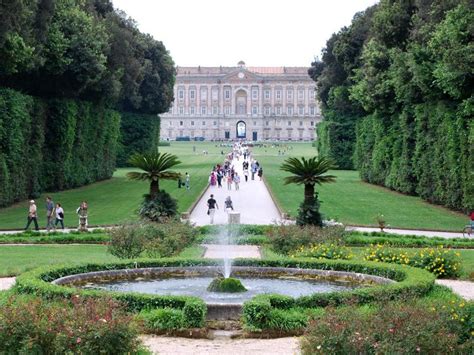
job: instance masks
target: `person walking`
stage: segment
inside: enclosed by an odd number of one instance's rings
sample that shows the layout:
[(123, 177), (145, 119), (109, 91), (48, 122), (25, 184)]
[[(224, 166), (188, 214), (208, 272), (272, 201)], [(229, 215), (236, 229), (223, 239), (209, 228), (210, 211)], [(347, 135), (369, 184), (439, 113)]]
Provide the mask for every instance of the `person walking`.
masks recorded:
[(249, 174), (248, 168), (246, 168), (245, 170), (244, 168), (243, 175), (244, 173), (245, 182), (248, 182), (248, 178)]
[(59, 222), (61, 225), (62, 229), (64, 229), (64, 211), (60, 203), (58, 203), (56, 204), (55, 213), (55, 224), (54, 226), (55, 230), (58, 224)]
[(239, 190), (240, 178), (240, 177), (236, 171), (234, 174), (234, 176), (233, 181), (235, 185), (235, 190), (237, 191)]
[(218, 210), (218, 205), (216, 199), (215, 201), (214, 196), (212, 193), (207, 201), (208, 210), (207, 214), (209, 215), (210, 219), (210, 224), (213, 224), (214, 222), (214, 218), (216, 207)]
[(259, 167), (258, 172), (259, 173), (257, 173), (260, 179), (260, 181), (262, 181), (263, 175), (263, 168), (261, 167)]
[(51, 228), (55, 228), (53, 223), (54, 217), (54, 204), (50, 196), (47, 196), (46, 201), (46, 211), (47, 221), (46, 230), (49, 232)]
[(185, 184), (186, 190), (190, 190), (190, 174), (189, 176), (188, 172), (186, 172), (185, 177)]
[(25, 230), (28, 230), (29, 227), (32, 221), (33, 221), (35, 226), (35, 230), (38, 231), (39, 229), (38, 223), (37, 220), (37, 208), (34, 200), (30, 200), (29, 204), (29, 208), (27, 220), (27, 224), (25, 228)]
[(215, 186), (217, 181), (216, 173), (213, 171), (212, 170), (210, 177), (210, 184), (211, 186)]
[(232, 174), (233, 173), (229, 172), (227, 178), (227, 186), (228, 190), (232, 190), (232, 185), (233, 179)]
[(233, 205), (233, 203), (230, 196), (228, 196), (225, 201), (225, 210), (228, 214), (229, 212), (234, 210)]
[(87, 231), (88, 223), (88, 206), (87, 201), (82, 201), (81, 205), (79, 207), (76, 211), (79, 217), (79, 231)]
[(223, 173), (221, 168), (219, 168), (217, 172), (217, 178), (218, 188), (221, 188), (222, 187), (222, 183)]

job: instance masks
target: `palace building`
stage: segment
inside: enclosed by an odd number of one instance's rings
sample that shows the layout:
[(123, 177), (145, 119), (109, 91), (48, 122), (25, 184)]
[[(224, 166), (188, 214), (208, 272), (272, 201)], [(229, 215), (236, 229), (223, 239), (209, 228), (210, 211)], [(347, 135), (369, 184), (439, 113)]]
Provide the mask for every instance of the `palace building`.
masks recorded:
[(276, 141), (306, 141), (314, 139), (316, 125), (321, 119), (320, 110), (315, 97), (315, 82), (308, 76), (308, 67), (247, 67), (241, 60), (236, 67), (178, 67), (174, 92), (175, 99), (170, 111), (161, 116), (160, 132), (161, 140), (191, 139), (220, 140), (228, 140), (243, 139), (257, 141), (267, 140)]

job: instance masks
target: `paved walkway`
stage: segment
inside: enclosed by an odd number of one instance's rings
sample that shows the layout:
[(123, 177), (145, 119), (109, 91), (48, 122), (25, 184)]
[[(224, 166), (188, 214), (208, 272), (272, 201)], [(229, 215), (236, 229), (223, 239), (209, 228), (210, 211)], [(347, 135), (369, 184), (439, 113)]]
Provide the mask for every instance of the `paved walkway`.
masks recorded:
[[(392, 228), (385, 228), (384, 232), (388, 234), (407, 235), (411, 235), (431, 237), (439, 237), (448, 239), (453, 238), (463, 238), (463, 233), (435, 231), (419, 230), (404, 229)], [(370, 227), (365, 227), (347, 226), (346, 230), (350, 231), (371, 232), (380, 232), (380, 228)], [(470, 239), (474, 239), (474, 235), (469, 238)]]
[(141, 338), (146, 346), (155, 354), (170, 355), (185, 355), (189, 354), (198, 355), (220, 355), (224, 354), (241, 355), (250, 355), (254, 354), (265, 355), (285, 355), (300, 354), (299, 341), (298, 337), (292, 337), (272, 339), (230, 339), (220, 338), (211, 340), (207, 339), (193, 339), (159, 336), (142, 336)]
[(231, 259), (240, 258), (255, 258), (260, 259), (261, 255), (258, 246), (254, 245), (231, 245), (203, 244), (202, 246), (206, 248), (206, 250), (204, 254), (204, 258), (217, 259), (225, 258), (226, 257)]
[(16, 278), (14, 277), (9, 277), (5, 278), (0, 278), (0, 291), (2, 291), (10, 289), (15, 284)]
[[(192, 212), (190, 218), (191, 222), (199, 226), (210, 224), (210, 219), (207, 213), (207, 201), (212, 193), (218, 204), (219, 209), (215, 211), (214, 224), (228, 224), (228, 217), (224, 208), (224, 202), (227, 196), (230, 196), (233, 202), (234, 212), (240, 212), (240, 224), (254, 224), (265, 225), (272, 224), (281, 219), (279, 212), (275, 205), (265, 184), (255, 175), (255, 180), (251, 180), (251, 176), (249, 176), (249, 181), (245, 182), (242, 166), (243, 158), (239, 160), (234, 159), (232, 163), (235, 169), (241, 177), (240, 187), (239, 191), (235, 191), (235, 186), (233, 183), (231, 192), (227, 188), (227, 183), (223, 181), (221, 189), (216, 186), (209, 186), (207, 190)], [(265, 173), (265, 165), (263, 169)]]
[(450, 280), (440, 279), (435, 281), (437, 282), (435, 283), (449, 287), (453, 292), (459, 295), (463, 298), (467, 300), (474, 300), (474, 282), (457, 280)]

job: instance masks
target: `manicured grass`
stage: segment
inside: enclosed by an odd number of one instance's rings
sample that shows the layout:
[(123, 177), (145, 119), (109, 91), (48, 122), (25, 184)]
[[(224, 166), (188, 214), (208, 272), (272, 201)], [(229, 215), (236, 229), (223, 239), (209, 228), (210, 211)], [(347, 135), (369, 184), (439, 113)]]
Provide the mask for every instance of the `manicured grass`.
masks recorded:
[[(39, 221), (40, 227), (45, 227), (46, 222), (45, 201), (45, 195), (51, 195), (54, 201), (61, 203), (65, 211), (65, 224), (70, 227), (76, 227), (78, 222), (75, 211), (83, 199), (89, 202), (89, 225), (105, 225), (118, 224), (128, 220), (136, 219), (136, 211), (142, 199), (143, 194), (148, 192), (149, 185), (145, 182), (130, 181), (124, 176), (127, 172), (136, 169), (118, 169), (112, 179), (96, 183), (76, 189), (52, 193), (44, 193), (40, 198), (36, 199), (39, 213)], [(221, 151), (227, 152), (227, 148), (216, 147), (216, 144), (197, 142), (173, 142), (170, 147), (160, 147), (160, 151), (177, 154), (182, 163), (175, 170), (184, 174), (188, 171), (191, 181), (191, 188), (188, 192), (185, 188), (178, 189), (176, 181), (161, 181), (161, 188), (165, 190), (178, 200), (179, 211), (183, 212), (188, 210), (206, 186), (208, 182), (208, 177), (213, 165), (222, 162)], [(20, 229), (25, 227), (28, 207), (28, 201), (23, 201), (7, 208), (0, 209), (0, 229)], [(196, 146), (196, 153), (193, 153), (192, 145)], [(202, 150), (207, 150), (209, 154), (203, 155)]]
[[(468, 221), (468, 217), (439, 206), (429, 204), (417, 197), (403, 195), (379, 186), (367, 184), (361, 181), (357, 171), (331, 171), (330, 173), (337, 176), (337, 182), (316, 187), (321, 201), (321, 210), (326, 218), (333, 219), (352, 225), (376, 225), (375, 218), (379, 213), (384, 215), (388, 224), (393, 227), (419, 229), (448, 230), (460, 232)], [(254, 153), (258, 161), (263, 165), (264, 175), (275, 197), (284, 211), (294, 217), (297, 213), (297, 209), (303, 198), (303, 186), (291, 185), (283, 185), (283, 178), (289, 174), (279, 170), (280, 166), (288, 156), (305, 157), (316, 155), (316, 150), (308, 143), (292, 143), (293, 148), (284, 156), (277, 155), (281, 147), (254, 148)]]
[(107, 247), (102, 245), (36, 245), (34, 246), (0, 246), (0, 276), (10, 276), (17, 275), (26, 271), (43, 265), (64, 264), (64, 263), (71, 264), (91, 262), (111, 262), (119, 260), (119, 259), (107, 253)]

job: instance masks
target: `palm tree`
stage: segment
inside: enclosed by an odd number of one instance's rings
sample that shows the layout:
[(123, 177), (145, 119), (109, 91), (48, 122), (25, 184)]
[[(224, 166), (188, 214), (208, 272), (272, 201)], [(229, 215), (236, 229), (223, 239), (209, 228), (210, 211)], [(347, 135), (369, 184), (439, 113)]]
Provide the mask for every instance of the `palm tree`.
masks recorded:
[(301, 159), (294, 157), (292, 157), (285, 160), (279, 169), (294, 174), (284, 178), (284, 184), (304, 184), (304, 204), (313, 204), (315, 201), (315, 186), (316, 184), (320, 185), (326, 183), (335, 182), (336, 176), (330, 175), (325, 175), (329, 170), (336, 167), (332, 160), (324, 157), (313, 157), (306, 160), (303, 156)]
[(133, 180), (150, 181), (150, 199), (154, 199), (160, 191), (159, 184), (159, 179), (171, 180), (175, 180), (179, 179), (180, 175), (179, 173), (167, 170), (181, 163), (175, 155), (168, 153), (161, 153), (156, 151), (154, 152), (140, 154), (139, 152), (130, 157), (129, 162), (132, 166), (143, 170), (143, 172), (128, 172), (127, 177)]

